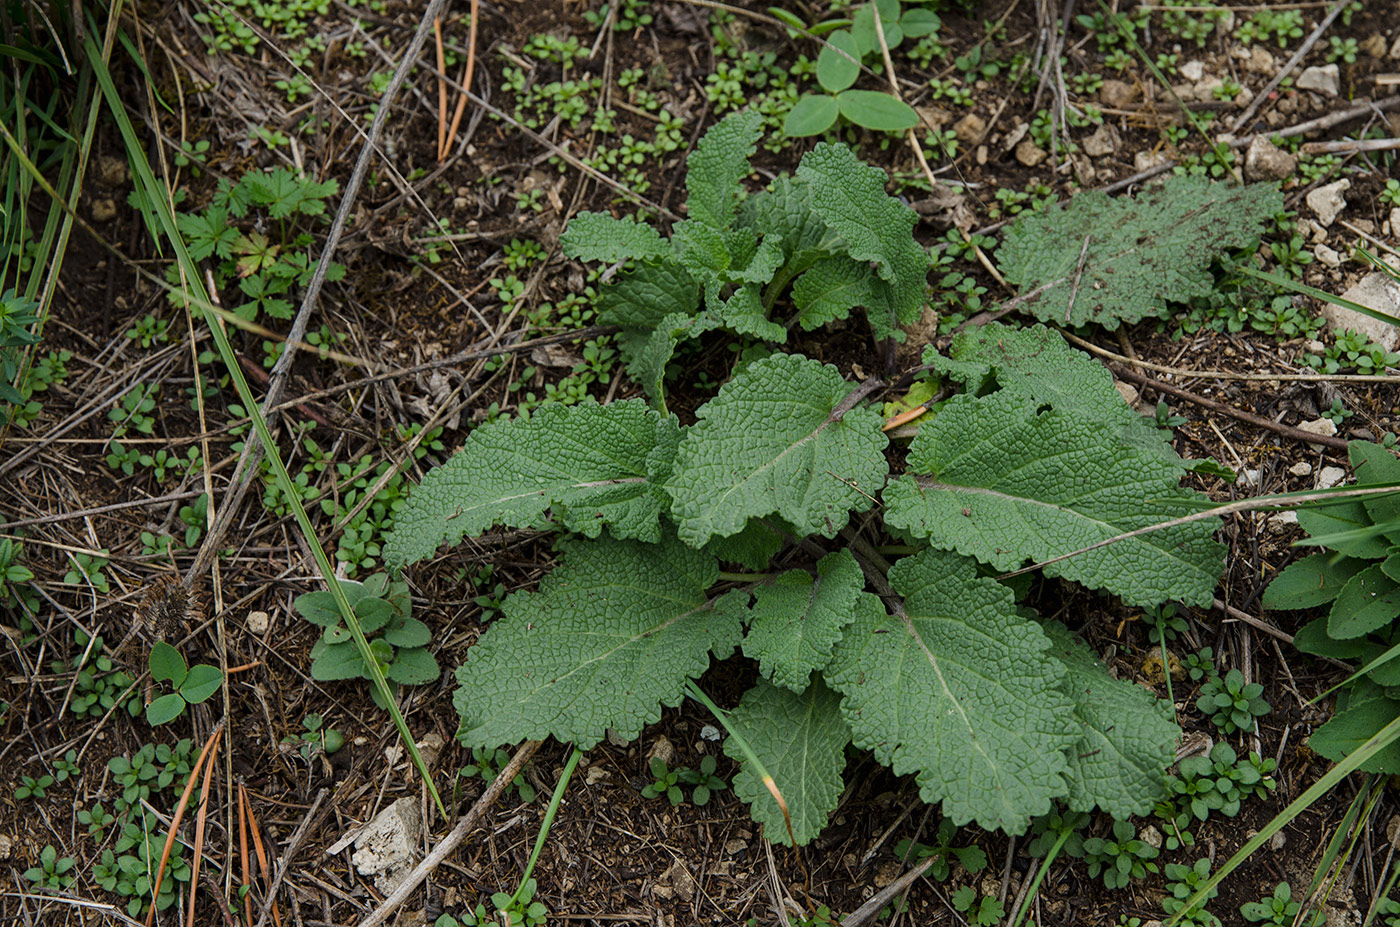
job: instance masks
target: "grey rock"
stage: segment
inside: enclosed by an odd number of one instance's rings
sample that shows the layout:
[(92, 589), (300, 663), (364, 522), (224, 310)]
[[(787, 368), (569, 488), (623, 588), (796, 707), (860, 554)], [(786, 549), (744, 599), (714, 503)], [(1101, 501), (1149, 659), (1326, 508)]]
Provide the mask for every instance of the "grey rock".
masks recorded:
[(1342, 194), (1352, 186), (1350, 180), (1343, 179), (1315, 189), (1307, 194), (1306, 201), (1316, 216), (1318, 224), (1329, 228), (1347, 204)]
[(1113, 153), (1117, 146), (1113, 131), (1109, 124), (1105, 123), (1099, 125), (1095, 132), (1083, 141), (1083, 150), (1091, 157), (1099, 158)]
[(1205, 68), (1204, 63), (1198, 60), (1191, 60), (1182, 65), (1179, 70), (1180, 75), (1184, 78), (1193, 82), (1198, 82), (1202, 80), (1205, 72)]
[(1118, 109), (1124, 109), (1131, 105), (1137, 97), (1137, 91), (1132, 85), (1120, 80), (1110, 79), (1105, 81), (1099, 91), (1099, 100), (1107, 107)]
[(1015, 157), (1018, 162), (1027, 167), (1036, 167), (1046, 159), (1047, 154), (1029, 139), (1025, 139), (1016, 145), (1015, 152)]
[(1292, 475), (1300, 477), (1304, 477), (1310, 475), (1313, 469), (1311, 464), (1305, 461), (1300, 461), (1291, 466), (1288, 471)]
[(1323, 467), (1318, 473), (1315, 488), (1321, 490), (1332, 488), (1340, 484), (1346, 478), (1346, 472), (1344, 468), (1333, 466)]
[(1324, 265), (1335, 268), (1340, 266), (1341, 262), (1341, 255), (1335, 250), (1325, 244), (1316, 244), (1313, 249), (1313, 253), (1317, 260)]
[(1292, 175), (1297, 167), (1297, 157), (1276, 147), (1263, 135), (1254, 137), (1247, 149), (1244, 168), (1245, 178), (1251, 181), (1273, 181), (1282, 180)]
[[(1368, 274), (1342, 294), (1344, 298), (1400, 320), (1400, 284), (1384, 273), (1377, 271)], [(1389, 351), (1394, 351), (1400, 343), (1400, 330), (1394, 325), (1330, 303), (1325, 303), (1321, 310), (1333, 331), (1338, 331), (1347, 328), (1360, 332)]]
[(417, 862), (417, 848), (422, 838), (422, 826), (417, 797), (404, 797), (380, 812), (370, 824), (355, 838), (352, 861), (360, 875), (373, 877), (376, 887), (385, 894), (390, 893)]
[(1304, 70), (1297, 80), (1295, 86), (1301, 90), (1310, 90), (1318, 92), (1324, 95), (1334, 97), (1339, 95), (1340, 87), (1340, 72), (1339, 67), (1336, 63), (1330, 65), (1309, 67)]
[[(1314, 420), (1303, 422), (1297, 426), (1299, 430), (1309, 433), (1327, 437), (1331, 437), (1337, 435), (1337, 426), (1332, 420), (1325, 418), (1319, 418)], [(1321, 451), (1322, 445), (1318, 444), (1309, 444), (1309, 447), (1316, 451)]]

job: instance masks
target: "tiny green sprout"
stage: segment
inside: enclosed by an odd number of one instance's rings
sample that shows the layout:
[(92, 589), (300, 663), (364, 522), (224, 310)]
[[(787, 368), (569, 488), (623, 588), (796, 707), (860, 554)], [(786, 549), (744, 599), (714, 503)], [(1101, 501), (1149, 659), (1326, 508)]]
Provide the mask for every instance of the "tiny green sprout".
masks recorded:
[(969, 924), (987, 927), (998, 924), (1005, 915), (1004, 907), (998, 899), (990, 895), (979, 897), (975, 889), (970, 886), (963, 886), (952, 894), (951, 900), (954, 908), (966, 915)]
[(537, 887), (536, 879), (531, 878), (525, 880), (514, 898), (510, 893), (498, 892), (492, 895), (493, 908), (507, 917), (510, 927), (537, 927), (546, 923), (548, 910), (544, 904), (533, 900)]
[(1167, 914), (1178, 917), (1176, 923), (1185, 927), (1222, 927), (1219, 918), (1205, 910), (1203, 901), (1215, 897), (1217, 890), (1213, 887), (1206, 895), (1202, 902), (1188, 908), (1185, 900), (1196, 893), (1210, 877), (1210, 860), (1202, 858), (1190, 866), (1179, 864), (1166, 864), (1165, 871), (1168, 881), (1167, 889), (1169, 893), (1162, 901), (1162, 905)]
[(1209, 717), (1213, 724), (1225, 734), (1232, 734), (1239, 730), (1253, 730), (1256, 718), (1269, 714), (1271, 707), (1262, 697), (1263, 687), (1260, 683), (1245, 683), (1243, 674), (1237, 669), (1231, 669), (1224, 677), (1210, 680), (1203, 686), (1196, 704), (1198, 709)]
[(75, 877), (72, 873), (76, 864), (72, 857), (58, 857), (56, 849), (51, 845), (46, 845), (40, 853), (39, 864), (25, 871), (23, 876), (39, 891), (59, 891), (71, 887), (75, 881)]
[[(1297, 921), (1297, 915), (1301, 907), (1300, 903), (1292, 900), (1291, 888), (1286, 881), (1278, 883), (1271, 896), (1267, 896), (1256, 902), (1247, 902), (1241, 906), (1240, 911), (1246, 921), (1279, 927), (1292, 927)], [(1302, 920), (1303, 927), (1318, 927), (1326, 921), (1322, 911), (1315, 911)]]
[(1112, 839), (1095, 837), (1084, 840), (1084, 851), (1090, 877), (1102, 875), (1105, 888), (1118, 889), (1127, 886), (1132, 878), (1143, 879), (1150, 872), (1157, 873), (1157, 865), (1149, 861), (1158, 857), (1158, 849), (1136, 838), (1133, 826), (1130, 822), (1114, 821), (1112, 828)]
[(172, 722), (183, 713), (187, 705), (200, 703), (211, 697), (223, 683), (223, 674), (218, 668), (207, 664), (188, 666), (180, 652), (167, 642), (157, 641), (152, 648), (148, 661), (152, 678), (158, 682), (168, 682), (174, 691), (159, 696), (146, 707), (147, 722), (154, 726)]
[(679, 805), (684, 797), (683, 793), (678, 783), (682, 781), (682, 772), (689, 772), (683, 766), (672, 771), (660, 757), (651, 757), (649, 768), (653, 780), (640, 791), (643, 798), (652, 799), (666, 795), (673, 807)]
[(701, 759), (699, 770), (680, 769), (680, 781), (693, 785), (692, 802), (697, 806), (707, 805), (713, 793), (728, 789), (727, 782), (714, 774), (717, 766), (717, 761), (714, 755), (708, 754)]
[(55, 781), (61, 783), (71, 778), (75, 779), (80, 775), (81, 770), (77, 763), (77, 749), (69, 749), (63, 756), (54, 761)]
[(1392, 179), (1388, 179), (1386, 183), (1385, 189), (1380, 192), (1379, 199), (1383, 202), (1395, 207), (1400, 207), (1400, 180)]
[(105, 811), (99, 801), (90, 809), (86, 809), (78, 812), (77, 817), (78, 821), (87, 826), (88, 834), (101, 843), (104, 839), (106, 830), (115, 820), (115, 816)]
[(282, 743), (296, 748), (304, 761), (309, 761), (316, 752), (329, 756), (337, 752), (344, 745), (344, 737), (337, 729), (323, 727), (324, 721), (320, 714), (312, 713), (305, 716), (302, 721), (303, 732), (284, 737)]
[[(504, 767), (509, 764), (510, 756), (504, 749), (472, 748), (473, 762), (459, 771), (459, 776), (463, 778), (478, 778), (488, 784), (494, 781)], [(511, 781), (510, 788), (515, 790), (520, 800), (526, 803), (534, 802), (536, 792), (521, 772)]]
[(23, 800), (31, 798), (40, 799), (46, 797), (46, 789), (54, 784), (54, 777), (46, 774), (36, 778), (24, 775), (20, 776), (20, 785), (14, 789), (14, 796), (16, 800)]

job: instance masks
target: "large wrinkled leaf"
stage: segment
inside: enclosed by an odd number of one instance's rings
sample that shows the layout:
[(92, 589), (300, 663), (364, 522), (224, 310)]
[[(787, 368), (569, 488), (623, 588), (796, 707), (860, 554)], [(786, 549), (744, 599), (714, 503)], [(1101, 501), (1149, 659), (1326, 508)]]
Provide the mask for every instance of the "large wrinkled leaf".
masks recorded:
[(538, 592), (515, 593), (505, 601), (504, 611), (469, 652), (457, 675), (460, 686), (453, 700), (462, 718), (462, 735), (466, 745), (490, 747), (549, 737), (588, 749), (611, 727), (627, 738), (636, 737), (643, 725), (659, 720), (660, 706), (678, 704), (686, 680), (700, 675), (709, 665), (711, 650), (727, 656), (740, 638), (738, 610), (722, 611), (709, 608), (706, 591), (719, 575), (714, 558), (667, 538), (655, 546), (604, 536), (594, 540), (561, 540), (562, 563), (541, 582)]
[(855, 601), (864, 584), (863, 574), (850, 552), (844, 549), (826, 556), (818, 563), (816, 577), (803, 570), (792, 570), (778, 576), (769, 584), (756, 587), (750, 627), (743, 644), (744, 654), (759, 661), (761, 672), (775, 683), (796, 692), (806, 690), (812, 672), (823, 668), (830, 659), (832, 647), (841, 635), (841, 629), (853, 619)]
[(776, 355), (753, 362), (720, 390), (718, 396), (698, 410), (697, 421), (682, 437), (672, 477), (666, 488), (673, 498), (672, 512), (682, 539), (693, 546), (740, 532), (751, 518), (777, 513), (802, 535), (817, 533), (831, 538), (847, 521), (851, 511), (865, 511), (873, 504), (870, 494), (883, 484), (888, 471), (880, 415), (869, 408), (854, 408), (838, 419), (832, 412), (852, 388), (834, 367), (797, 355)]
[(687, 207), (691, 218), (717, 229), (727, 229), (733, 220), (741, 181), (750, 172), (749, 159), (753, 155), (762, 127), (761, 115), (753, 109), (726, 116), (707, 131), (687, 160), (686, 186), (688, 193)]
[(1238, 186), (1212, 183), (1202, 178), (1171, 176), (1163, 185), (1146, 189), (1133, 197), (1111, 198), (1102, 192), (1088, 191), (1041, 211), (1024, 213), (1010, 229), (996, 256), (1006, 280), (1018, 285), (1026, 298), (1018, 308), (1044, 321), (1077, 326), (1093, 322), (1114, 330), (1119, 324), (1166, 314), (1166, 301), (1182, 302), (1209, 294), (1215, 285), (1209, 265), (1229, 250), (1256, 248), (1262, 226), (1283, 209), (1282, 196), (1273, 184)]
[(898, 562), (888, 574), (893, 587), (904, 596), (904, 616), (887, 614), (878, 597), (863, 592), (858, 600), (855, 621), (848, 627), (824, 676), (830, 686), (843, 694), (842, 712), (852, 729), (855, 746), (872, 750), (877, 760), (901, 774), (915, 773), (925, 802), (942, 802), (944, 814), (960, 825), (974, 819), (982, 827), (1021, 833), (1032, 816), (1046, 813), (1067, 788), (1067, 753), (1083, 736), (1065, 691), (1066, 669), (1048, 650), (1051, 643), (1037, 625), (1018, 614), (1009, 590), (990, 579), (979, 578), (971, 561), (947, 552), (928, 551)]
[[(808, 843), (822, 831), (843, 790), (844, 751), (851, 734), (839, 712), (839, 698), (817, 678), (807, 690), (799, 694), (761, 681), (747, 691), (729, 719), (757, 755), (787, 803), (794, 837), (798, 846)], [(781, 810), (757, 774), (745, 763), (747, 757), (731, 737), (725, 744), (725, 753), (743, 765), (732, 781), (736, 795), (751, 805), (751, 817), (764, 825), (764, 837), (772, 843), (792, 845)]]
[(630, 362), (655, 329), (669, 316), (687, 317), (695, 313), (699, 305), (699, 286), (689, 272), (673, 261), (663, 261), (653, 264), (644, 264), (599, 291), (599, 324), (622, 326), (624, 330), (617, 337), (624, 359)]
[[(984, 397), (958, 396), (932, 422), (923, 426), (910, 449), (907, 474), (885, 489), (886, 522), (938, 546), (978, 558), (998, 570), (1013, 570), (1029, 560), (1038, 562), (1085, 548), (1128, 531), (1169, 520), (1180, 512), (1168, 503), (1201, 497), (1178, 486), (1182, 470), (1161, 456), (1126, 445), (1098, 421), (1049, 407), (1039, 411), (1016, 395), (999, 393)], [(1132, 604), (1153, 606), (1169, 600), (1209, 606), (1223, 565), (1224, 549), (1210, 538), (1215, 527), (1208, 519), (1139, 535), (1046, 566), (1044, 571), (1119, 595)]]
[(1171, 705), (1159, 701), (1145, 689), (1126, 680), (1113, 679), (1085, 643), (1056, 621), (1042, 626), (1052, 642), (1054, 655), (1066, 666), (1068, 693), (1075, 703), (1074, 715), (1083, 728), (1079, 741), (1069, 752), (1069, 808), (1089, 812), (1098, 807), (1120, 820), (1150, 812), (1155, 801), (1166, 796), (1168, 767), (1174, 762), (1176, 744), (1181, 732), (1172, 719)]
[(472, 432), (462, 450), (426, 476), (396, 517), (395, 528), (385, 548), (385, 561), (396, 569), (431, 555), (440, 544), (479, 534), (494, 525), (521, 527), (532, 525), (549, 509), (567, 529), (595, 537), (605, 524), (616, 536), (655, 540), (660, 536), (658, 517), (666, 502), (657, 485), (669, 470), (669, 449), (675, 446), (679, 428), (673, 420), (650, 410), (638, 399), (603, 406), (589, 401), (575, 406), (544, 405), (528, 420), (517, 419), (485, 425)]
[(574, 217), (558, 241), (565, 255), (582, 260), (615, 262), (632, 259), (643, 260), (665, 256), (670, 252), (670, 247), (653, 227), (636, 221), (632, 216), (620, 219), (607, 214), (584, 212)]
[[(1357, 683), (1354, 691), (1340, 699), (1338, 709), (1332, 718), (1315, 731), (1308, 740), (1308, 746), (1322, 756), (1337, 763), (1358, 749), (1383, 728), (1400, 716), (1400, 702), (1385, 696), (1383, 690), (1368, 682)], [(1400, 741), (1389, 745), (1360, 766), (1361, 771), (1393, 775), (1400, 774)]]

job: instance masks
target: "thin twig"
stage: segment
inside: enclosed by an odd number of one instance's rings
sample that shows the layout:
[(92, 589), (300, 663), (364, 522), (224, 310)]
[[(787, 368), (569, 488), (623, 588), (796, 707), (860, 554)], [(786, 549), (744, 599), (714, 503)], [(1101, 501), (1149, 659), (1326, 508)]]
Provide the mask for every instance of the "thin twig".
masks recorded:
[(292, 861), (312, 826), (319, 819), (318, 810), (329, 792), (328, 788), (323, 787), (318, 792), (309, 809), (293, 834), (286, 849), (278, 860), (276, 871), (268, 886), (256, 927), (264, 927), (269, 913), (273, 907), (278, 889)]
[(1085, 266), (1091, 235), (1085, 234), (1072, 282), (1064, 320), (1065, 325), (1070, 324), (1072, 310), (1078, 294), (1080, 287), (1083, 270)]

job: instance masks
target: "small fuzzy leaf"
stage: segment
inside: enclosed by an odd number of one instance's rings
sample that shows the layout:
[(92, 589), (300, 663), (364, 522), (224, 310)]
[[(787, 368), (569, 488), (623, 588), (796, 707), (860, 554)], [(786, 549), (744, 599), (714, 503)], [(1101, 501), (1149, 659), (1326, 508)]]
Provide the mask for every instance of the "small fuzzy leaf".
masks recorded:
[(840, 114), (840, 107), (835, 97), (822, 94), (806, 94), (801, 97), (785, 117), (783, 127), (784, 134), (790, 137), (805, 137), (819, 135), (829, 130), (835, 123)]
[(366, 677), (367, 670), (354, 642), (350, 641), (341, 643), (329, 644), (324, 641), (318, 641), (313, 647), (311, 653), (312, 662), (311, 671), (312, 678), (318, 681), (334, 681)]
[(762, 116), (755, 110), (747, 110), (729, 115), (710, 128), (700, 140), (687, 160), (686, 186), (688, 193), (687, 204), (690, 218), (716, 229), (727, 229), (733, 220), (741, 182), (750, 171), (749, 159), (753, 156), (762, 127)]
[[(325, 589), (299, 595), (294, 601), (294, 608), (305, 620), (322, 627), (331, 627), (341, 624), (342, 617), (333, 594)], [(368, 591), (362, 582), (342, 579), (338, 581), (345, 596), (352, 609), (357, 608), (360, 602), (370, 596)]]
[[(818, 677), (805, 692), (795, 693), (760, 680), (748, 690), (730, 716), (730, 723), (744, 737), (778, 788), (788, 808), (797, 845), (806, 845), (822, 831), (843, 790), (844, 751), (851, 735), (839, 712), (839, 698)], [(752, 819), (764, 825), (764, 837), (772, 843), (792, 845), (785, 821), (776, 801), (747, 761), (747, 756), (732, 737), (725, 741), (725, 754), (743, 765), (732, 781), (736, 796), (750, 804)]]
[(838, 94), (837, 99), (841, 114), (852, 123), (873, 131), (901, 132), (919, 125), (919, 117), (912, 107), (888, 93), (855, 89), (849, 89)]
[(660, 716), (660, 705), (678, 705), (686, 680), (700, 675), (709, 665), (711, 651), (730, 652), (741, 634), (738, 615), (712, 609), (705, 592), (719, 575), (714, 558), (667, 538), (655, 546), (603, 536), (595, 540), (561, 539), (561, 564), (541, 582), (538, 592), (516, 592), (504, 603), (504, 616), (494, 621), (469, 653), (457, 674), (459, 686), (453, 701), (463, 718), (462, 737), (466, 745), (489, 747), (552, 736), (588, 749), (611, 727), (629, 740)]
[(900, 775), (914, 772), (924, 801), (942, 802), (944, 814), (959, 826), (972, 819), (985, 828), (1021, 833), (1032, 816), (1046, 813), (1067, 788), (1067, 753), (1083, 735), (1065, 691), (1066, 668), (1048, 652), (1051, 643), (1036, 624), (1018, 615), (1010, 591), (990, 579), (978, 578), (972, 561), (948, 552), (927, 551), (897, 562), (888, 575), (893, 587), (905, 597), (903, 615), (888, 615), (878, 598), (865, 592), (858, 598), (855, 621), (848, 627), (824, 676), (830, 686), (843, 694), (842, 713), (852, 728), (855, 744)]
[[(1348, 444), (1349, 457), (1355, 469), (1357, 484), (1400, 482), (1400, 461), (1393, 452), (1378, 444), (1368, 442), (1354, 441)], [(1400, 545), (1400, 488), (1396, 492), (1375, 496), (1363, 497), (1362, 501), (1373, 523), (1379, 526), (1386, 526), (1385, 538), (1393, 544)]]
[(396, 517), (394, 530), (384, 550), (385, 561), (396, 570), (431, 555), (440, 544), (479, 534), (496, 524), (522, 528), (535, 524), (547, 510), (568, 529), (595, 537), (605, 524), (618, 536), (657, 540), (664, 497), (651, 479), (649, 452), (678, 428), (673, 419), (662, 417), (637, 399), (602, 406), (591, 401), (571, 406), (552, 404), (541, 407), (528, 419), (514, 419), (481, 426), (471, 433), (461, 451), (425, 477)]
[(834, 255), (820, 260), (798, 278), (792, 290), (793, 303), (799, 311), (798, 322), (804, 330), (810, 331), (834, 320), (847, 318), (852, 308), (868, 305), (871, 301), (871, 286), (874, 275), (869, 266), (840, 255)]
[(918, 38), (938, 32), (942, 25), (940, 17), (931, 10), (920, 7), (915, 7), (904, 12), (899, 21), (905, 36), (913, 38)]
[[(954, 397), (931, 423), (923, 425), (910, 448), (909, 473), (885, 489), (886, 522), (940, 547), (954, 549), (1003, 571), (1075, 551), (1129, 531), (1165, 521), (1176, 513), (1168, 504), (1200, 497), (1179, 487), (1181, 469), (1160, 456), (1125, 446), (1098, 421), (1047, 406), (1040, 411), (1012, 393)], [(1046, 566), (1044, 572), (1117, 594), (1132, 604), (1152, 606), (1169, 600), (1209, 606), (1223, 565), (1224, 548), (1212, 539), (1213, 523), (1200, 521), (1131, 537)]]
[(1264, 608), (1270, 610), (1291, 610), (1312, 608), (1335, 600), (1349, 580), (1368, 566), (1365, 561), (1343, 557), (1329, 552), (1310, 555), (1292, 563), (1271, 581), (1260, 600)]
[(394, 607), (387, 601), (381, 598), (366, 597), (358, 602), (354, 607), (354, 614), (361, 627), (361, 631), (365, 634), (373, 634), (382, 628), (396, 615)]
[(179, 717), (186, 707), (186, 703), (179, 693), (168, 693), (153, 700), (146, 708), (145, 714), (149, 725), (156, 726), (170, 722)]
[(628, 260), (644, 260), (663, 257), (670, 253), (670, 247), (653, 227), (639, 222), (632, 216), (620, 219), (604, 213), (583, 212), (574, 217), (560, 236), (559, 245), (566, 256), (580, 260), (612, 263)]
[(417, 685), (435, 682), (442, 673), (435, 658), (427, 647), (406, 647), (398, 649), (393, 660), (389, 665), (386, 675), (393, 682), (405, 685)]
[(776, 513), (803, 535), (817, 533), (830, 538), (847, 522), (850, 511), (866, 511), (874, 503), (869, 495), (883, 485), (889, 468), (883, 452), (887, 443), (879, 414), (870, 408), (854, 408), (837, 420), (833, 410), (852, 389), (836, 368), (798, 355), (775, 355), (751, 363), (697, 411), (697, 423), (688, 429), (681, 440), (672, 477), (666, 488), (673, 498), (672, 513), (683, 541), (699, 548), (712, 537), (736, 534), (753, 518)]
[(1165, 314), (1167, 300), (1179, 302), (1210, 294), (1215, 284), (1209, 265), (1229, 250), (1256, 248), (1262, 226), (1283, 209), (1282, 196), (1273, 184), (1238, 186), (1212, 183), (1202, 178), (1170, 176), (1162, 186), (1147, 188), (1133, 197), (1116, 198), (1091, 190), (1039, 211), (1023, 213), (1009, 231), (996, 256), (1006, 280), (1020, 286), (1023, 300), (1017, 308), (1044, 321), (1074, 327), (1093, 322), (1109, 328)]
[(187, 672), (186, 662), (176, 648), (164, 641), (156, 641), (151, 650), (148, 662), (152, 679), (158, 682), (168, 682), (177, 687), (185, 680)]
[(858, 78), (860, 71), (860, 56), (851, 33), (845, 30), (838, 30), (830, 34), (826, 40), (828, 44), (823, 46), (817, 56), (816, 75), (820, 86), (829, 93), (834, 94), (849, 88)]
[(726, 537), (713, 537), (704, 549), (724, 562), (737, 563), (749, 569), (759, 571), (767, 568), (773, 556), (781, 549), (785, 542), (781, 519), (772, 517), (764, 519), (751, 519), (739, 533)]
[(823, 558), (818, 564), (816, 578), (803, 570), (794, 570), (781, 574), (770, 584), (756, 586), (750, 627), (743, 644), (744, 655), (759, 661), (762, 674), (777, 684), (798, 693), (806, 689), (812, 672), (823, 668), (830, 659), (833, 646), (840, 636), (842, 628), (853, 619), (855, 601), (864, 584), (864, 576), (849, 550), (842, 549)]
[(1074, 716), (1083, 728), (1079, 742), (1069, 752), (1069, 809), (1091, 813), (1096, 806), (1119, 820), (1150, 813), (1154, 803), (1167, 795), (1167, 772), (1175, 758), (1175, 747), (1182, 733), (1173, 720), (1170, 704), (1158, 701), (1149, 691), (1131, 682), (1112, 678), (1086, 644), (1057, 621), (1041, 626), (1052, 642), (1052, 652), (1067, 669), (1067, 691), (1075, 703)]
[(1384, 627), (1400, 615), (1400, 584), (1385, 574), (1379, 565), (1372, 565), (1354, 575), (1344, 586), (1333, 603), (1328, 622), (1328, 634), (1335, 639), (1355, 638)]
[(180, 694), (188, 703), (195, 704), (201, 703), (218, 691), (223, 682), (223, 675), (218, 667), (205, 664), (196, 664), (190, 668), (184, 681), (179, 687)]
[(689, 272), (673, 261), (664, 260), (653, 264), (644, 264), (598, 291), (598, 323), (604, 325), (618, 325), (626, 329), (617, 336), (624, 359), (630, 362), (655, 328), (667, 317), (672, 315), (691, 316), (699, 307), (699, 286)]
[(720, 310), (719, 314), (725, 325), (735, 333), (763, 341), (782, 343), (787, 340), (787, 329), (783, 325), (768, 319), (765, 313), (759, 289), (757, 285), (749, 284), (737, 288)]
[(382, 638), (393, 646), (400, 648), (422, 647), (430, 643), (432, 636), (429, 627), (418, 619), (408, 618), (397, 625), (386, 630)]

